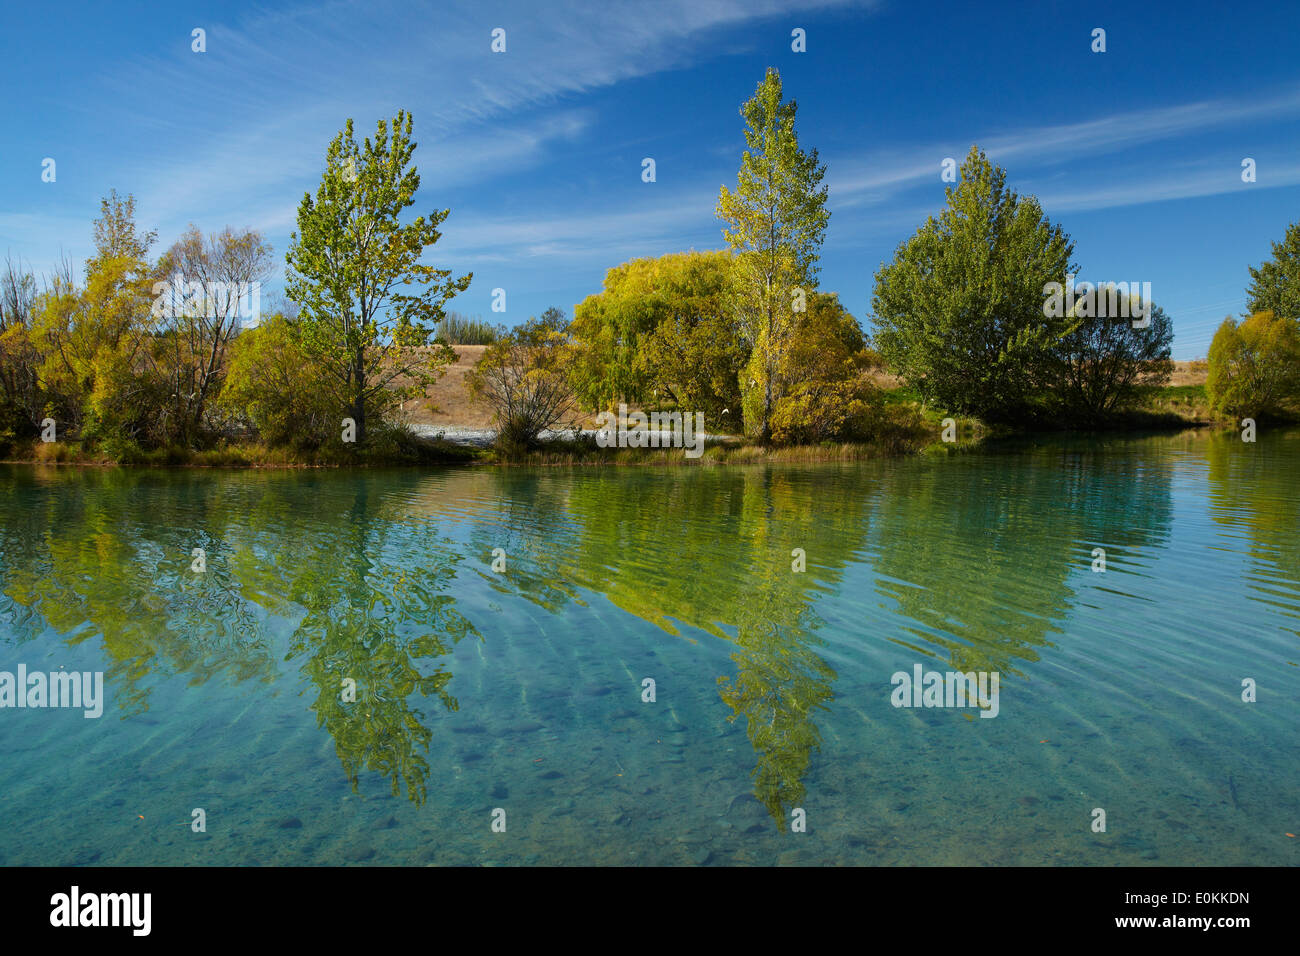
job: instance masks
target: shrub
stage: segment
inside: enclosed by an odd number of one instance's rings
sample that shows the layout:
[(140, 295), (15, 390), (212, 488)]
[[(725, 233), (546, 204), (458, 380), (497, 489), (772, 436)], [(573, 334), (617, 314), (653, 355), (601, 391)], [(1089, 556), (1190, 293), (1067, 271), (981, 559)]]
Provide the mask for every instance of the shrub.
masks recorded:
[(872, 438), (872, 426), (879, 404), (878, 390), (863, 373), (840, 378), (828, 377), (802, 382), (791, 387), (777, 402), (771, 421), (773, 441), (779, 445), (802, 445), (833, 441), (864, 441)]
[(509, 450), (523, 449), (535, 443), (541, 432), (572, 416), (577, 407), (568, 380), (574, 350), (567, 336), (552, 323), (533, 318), (492, 344), (466, 379), (473, 395), (485, 400), (492, 407), (498, 428), (498, 443)]
[(127, 443), (153, 446), (167, 443), (173, 437), (178, 424), (170, 414), (167, 384), (149, 368), (132, 361), (134, 357), (127, 348), (103, 348), (91, 363), (92, 387), (84, 402), (83, 437), (92, 442), (103, 442), (110, 439), (118, 439)]
[(232, 343), (230, 366), (217, 404), (237, 422), (255, 430), (262, 441), (272, 446), (288, 446), (301, 450), (314, 449), (341, 435), (340, 402), (322, 373), (310, 361), (293, 324), (279, 314), (266, 319), (257, 327), (243, 331)]
[(1254, 314), (1238, 324), (1230, 318), (1225, 319), (1212, 340), (1208, 357), (1209, 369), (1206, 390), (1211, 407), (1216, 412), (1234, 417), (1276, 417), (1294, 415), (1300, 396), (1300, 324), (1297, 320), (1274, 316), (1270, 310)]
[(834, 294), (813, 293), (807, 311), (799, 315), (790, 345), (780, 364), (781, 388), (770, 419), (772, 441), (779, 445), (814, 444), (829, 441), (864, 441), (874, 437), (872, 431), (884, 398), (869, 376), (876, 357), (866, 349), (858, 321), (844, 309)]
[(490, 345), (497, 341), (501, 334), (498, 327), (477, 317), (471, 318), (457, 312), (448, 312), (438, 324), (435, 339), (448, 345)]

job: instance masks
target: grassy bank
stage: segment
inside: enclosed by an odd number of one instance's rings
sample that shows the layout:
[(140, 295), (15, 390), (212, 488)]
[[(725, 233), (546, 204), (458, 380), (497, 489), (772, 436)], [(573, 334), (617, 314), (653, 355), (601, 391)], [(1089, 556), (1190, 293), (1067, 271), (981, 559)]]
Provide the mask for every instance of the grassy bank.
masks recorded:
[(197, 450), (178, 447), (155, 449), (131, 449), (109, 454), (103, 448), (77, 442), (39, 442), (14, 443), (0, 462), (13, 463), (163, 467), (321, 468), (464, 464), (483, 460), (484, 452), (449, 442), (411, 436), (397, 440), (389, 440), (368, 448), (341, 445), (309, 450), (267, 446), (256, 443), (231, 443), (208, 449)]
[[(995, 425), (930, 407), (923, 409), (916, 394), (906, 386), (885, 390), (883, 411), (876, 439), (863, 442), (839, 442), (773, 447), (738, 437), (708, 440), (700, 457), (690, 458), (680, 449), (648, 448), (600, 448), (592, 436), (552, 440), (524, 449), (482, 449), (419, 436), (400, 428), (386, 430), (364, 449), (342, 443), (311, 450), (269, 446), (252, 442), (231, 442), (206, 450), (119, 448), (110, 453), (102, 447), (76, 442), (13, 441), (0, 460), (7, 462), (86, 465), (128, 465), (158, 467), (326, 468), (410, 465), (643, 466), (712, 466), (846, 462), (915, 455), (939, 456), (998, 446), (1022, 437), (1073, 434), (1155, 433), (1233, 423), (1211, 414), (1202, 383), (1149, 389), (1141, 407), (1112, 417), (1093, 427), (1066, 427), (1050, 419), (1021, 426)], [(954, 441), (943, 441), (945, 419), (954, 419)]]
[(1210, 408), (1204, 384), (1187, 384), (1148, 389), (1146, 397), (1146, 409), (1153, 414), (1173, 416), (1182, 421), (1197, 425), (1214, 423), (1217, 418)]

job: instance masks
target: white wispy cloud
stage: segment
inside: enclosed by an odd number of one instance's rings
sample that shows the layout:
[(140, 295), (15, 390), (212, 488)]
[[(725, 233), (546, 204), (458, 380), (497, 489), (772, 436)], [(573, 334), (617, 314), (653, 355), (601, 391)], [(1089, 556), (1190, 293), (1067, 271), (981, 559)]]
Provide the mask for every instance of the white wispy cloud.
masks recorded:
[[(70, 108), (112, 130), (95, 164), (99, 193), (113, 186), (137, 194), (139, 220), (157, 227), (164, 244), (193, 221), (206, 228), (249, 225), (274, 234), (291, 228), (298, 200), (318, 180), (326, 145), (348, 116), (356, 118), (358, 138), (372, 133), (374, 121), (404, 107), (415, 114), (423, 199), (445, 206), (445, 189), (480, 183), (543, 163), (562, 145), (592, 128), (601, 118), (573, 100), (620, 82), (690, 65), (712, 54), (718, 31), (802, 11), (873, 4), (845, 0), (695, 0), (517, 3), (487, 9), (478, 3), (336, 2), (258, 11), (228, 23), (214, 17), (205, 25), (207, 52), (197, 55), (178, 42), (165, 50), (129, 50), (93, 78), (96, 95)], [(571, 240), (553, 236), (532, 244), (535, 251), (572, 249)], [(490, 53), (491, 31), (498, 26), (507, 31), (507, 53)], [(81, 222), (69, 238), (84, 256), (88, 230)]]
[(1158, 170), (1113, 171), (1101, 182), (1091, 185), (1034, 190), (1044, 208), (1054, 212), (1087, 211), (1290, 186), (1300, 184), (1300, 163), (1267, 164), (1263, 175), (1254, 183), (1245, 183), (1240, 179), (1241, 168), (1232, 164), (1201, 161), (1191, 168)]
[(722, 246), (721, 232), (712, 212), (716, 194), (702, 191), (683, 191), (627, 204), (617, 210), (586, 210), (515, 216), (458, 217), (453, 229), (449, 225), (437, 253), (486, 260), (510, 261), (543, 256), (562, 256), (573, 259), (592, 258), (607, 263), (624, 255), (648, 255), (668, 243), (672, 249), (684, 234), (701, 236), (700, 248), (714, 248)]
[[(953, 157), (959, 165), (972, 143), (979, 145), (992, 161), (1002, 164), (1014, 161), (1020, 168), (1044, 169), (1076, 162), (1086, 157), (1113, 154), (1167, 140), (1263, 121), (1300, 117), (1300, 90), (1292, 90), (1248, 100), (1219, 99), (1119, 113), (1073, 123), (1023, 127), (1008, 131), (973, 131), (970, 137), (903, 150), (878, 151), (864, 158), (842, 157), (828, 162), (828, 182), (837, 208), (884, 204), (916, 186), (939, 182), (942, 160)], [(1163, 164), (1147, 162), (1148, 171), (1113, 183), (1110, 171), (1094, 188), (1082, 183), (1071, 191), (1038, 195), (1053, 210), (1137, 204), (1167, 199), (1190, 198), (1230, 191), (1235, 176), (1238, 187), (1240, 169), (1202, 170), (1193, 175), (1169, 175)], [(1295, 184), (1290, 165), (1257, 184), (1265, 188)]]

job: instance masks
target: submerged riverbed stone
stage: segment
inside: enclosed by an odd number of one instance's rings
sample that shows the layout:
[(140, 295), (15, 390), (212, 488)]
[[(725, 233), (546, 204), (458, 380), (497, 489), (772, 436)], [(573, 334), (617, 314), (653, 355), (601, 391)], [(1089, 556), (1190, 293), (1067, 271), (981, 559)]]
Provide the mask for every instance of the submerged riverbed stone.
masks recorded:
[(363, 862), (371, 859), (375, 856), (376, 852), (373, 846), (363, 843), (361, 844), (355, 844), (347, 848), (344, 852), (344, 859), (349, 862)]

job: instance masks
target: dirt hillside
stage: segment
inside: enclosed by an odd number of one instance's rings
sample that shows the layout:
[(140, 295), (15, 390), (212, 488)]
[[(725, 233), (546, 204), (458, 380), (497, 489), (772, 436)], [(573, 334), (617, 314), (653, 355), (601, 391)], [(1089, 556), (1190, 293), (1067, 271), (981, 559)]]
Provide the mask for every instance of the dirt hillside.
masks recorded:
[(471, 427), (487, 427), (491, 425), (491, 412), (485, 404), (474, 400), (465, 384), (465, 376), (481, 358), (487, 346), (479, 345), (453, 346), (458, 356), (457, 361), (448, 367), (445, 374), (425, 392), (436, 411), (431, 411), (426, 407), (414, 409), (414, 403), (408, 403), (408, 411), (412, 412), (412, 419), (415, 424), (456, 425)]

